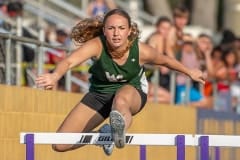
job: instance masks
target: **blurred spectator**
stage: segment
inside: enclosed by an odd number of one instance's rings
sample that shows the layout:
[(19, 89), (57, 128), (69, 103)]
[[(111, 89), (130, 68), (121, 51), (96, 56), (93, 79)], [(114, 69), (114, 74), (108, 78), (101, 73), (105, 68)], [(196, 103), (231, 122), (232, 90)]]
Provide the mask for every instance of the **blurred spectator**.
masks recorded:
[[(50, 64), (56, 65), (58, 63), (67, 56), (66, 52), (63, 50), (56, 49), (56, 50), (47, 51), (48, 59), (47, 63)], [(63, 30), (61, 29), (57, 29), (55, 32), (56, 38), (56, 42), (52, 43), (57, 46), (61, 46), (70, 47), (66, 45), (68, 45), (68, 41), (69, 37), (67, 33)], [(59, 90), (64, 90), (65, 88), (65, 77), (63, 76), (59, 81), (57, 86), (55, 87)], [(52, 71), (51, 69), (50, 72)]]
[(222, 34), (222, 39), (220, 43), (221, 46), (223, 50), (227, 50), (232, 48), (235, 47), (236, 37), (234, 33), (230, 30), (229, 29), (225, 29)]
[(237, 106), (239, 106), (240, 100), (240, 80), (239, 74), (240, 72), (240, 66), (239, 62), (237, 58), (237, 53), (234, 49), (230, 49), (226, 51), (225, 51), (223, 55), (223, 60), (226, 66), (227, 70), (227, 76), (230, 87), (230, 93), (232, 98), (231, 99), (231, 104), (233, 108), (234, 112), (235, 110), (236, 112)]
[[(166, 48), (167, 38), (170, 30), (172, 26), (172, 24), (169, 18), (167, 17), (161, 17), (157, 20), (156, 27), (156, 31), (147, 39), (147, 43), (151, 46), (155, 48), (160, 52), (158, 53), (168, 54)], [(169, 69), (165, 67), (161, 66), (159, 68), (159, 85), (157, 93), (158, 94), (157, 98), (157, 102), (164, 103), (169, 103), (171, 99), (170, 93), (169, 92), (170, 86), (169, 81), (170, 83), (170, 76)], [(156, 100), (154, 97), (154, 87), (152, 83), (149, 83), (149, 95), (148, 100), (151, 101)], [(153, 73), (153, 69), (151, 72)]]
[[(57, 30), (56, 31), (56, 45), (61, 46), (70, 47), (69, 38), (68, 34), (63, 30), (59, 29)], [(65, 51), (59, 50), (55, 50), (58, 52), (48, 52), (48, 63), (52, 64), (56, 64), (62, 60), (62, 59), (66, 57), (66, 55)]]
[[(204, 72), (207, 77), (212, 77), (210, 76), (214, 74), (213, 68), (213, 64), (212, 60), (211, 55), (213, 51), (213, 46), (212, 37), (206, 34), (200, 34), (197, 39), (196, 42), (196, 51), (198, 59), (200, 65), (200, 69)], [(213, 95), (207, 94), (206, 95), (204, 90), (203, 89), (203, 93), (206, 98), (210, 98), (208, 97)], [(212, 103), (208, 103), (210, 104), (207, 106), (211, 107)], [(221, 55), (220, 56), (219, 58), (221, 59)], [(214, 49), (217, 51), (219, 50)], [(221, 52), (219, 53), (221, 54)]]
[(7, 12), (6, 3), (5, 3), (2, 1), (0, 1), (0, 12), (2, 13), (6, 13)]
[(228, 79), (230, 83), (237, 81), (238, 79), (238, 74), (240, 70), (238, 69), (240, 69), (240, 65), (237, 58), (237, 53), (234, 49), (230, 49), (226, 51), (225, 51), (223, 55), (223, 60), (227, 68)]
[(213, 52), (212, 57), (214, 71), (215, 73), (214, 77), (212, 77), (215, 82), (214, 81), (213, 88), (213, 92), (215, 89), (214, 109), (218, 111), (221, 111), (228, 112), (232, 110), (231, 103), (230, 87), (228, 81), (228, 73), (226, 65), (223, 60), (223, 52), (220, 54), (222, 54), (220, 59), (218, 53), (220, 52)]
[(167, 41), (166, 41), (172, 26), (172, 22), (171, 21), (168, 17), (162, 16), (161, 18), (160, 16), (156, 23), (155, 28), (155, 32), (151, 34), (147, 40), (147, 43), (153, 47), (158, 49), (159, 52), (164, 54), (168, 54), (166, 50), (166, 45)]
[(9, 16), (10, 17), (14, 18), (19, 16), (23, 16), (23, 4), (20, 2), (9, 2), (7, 6), (7, 13)]
[[(55, 32), (55, 42), (53, 42), (51, 43), (57, 46), (62, 46), (67, 48), (71, 48), (72, 46), (71, 40), (69, 35), (65, 30), (61, 29), (57, 29)], [(61, 61), (61, 60), (67, 56), (67, 55), (66, 51), (55, 49), (56, 50), (51, 50), (47, 51), (48, 59), (48, 60), (46, 63), (50, 64), (55, 65)], [(78, 69), (80, 68), (74, 68), (76, 69), (72, 70), (72, 75), (83, 82), (88, 83), (88, 78), (89, 78), (87, 73), (81, 70)], [(61, 90), (65, 90), (65, 76), (64, 76), (59, 80), (58, 85), (57, 87), (56, 85), (56, 89)], [(82, 92), (82, 87), (74, 83), (72, 83), (71, 86), (71, 91), (74, 92)], [(50, 35), (49, 31), (48, 30), (45, 34)], [(49, 39), (48, 41), (50, 41)], [(51, 73), (51, 70), (50, 71)]]
[[(14, 2), (3, 3), (1, 6), (1, 13), (11, 19), (11, 20), (16, 22), (17, 17), (23, 17), (23, 4), (19, 1), (12, 1)], [(33, 64), (31, 64), (34, 60), (34, 56), (35, 52), (33, 48), (26, 44), (21, 44), (22, 61), (25, 62), (26, 62), (26, 66), (27, 68), (31, 66)], [(17, 29), (15, 25), (10, 24), (10, 21), (6, 21), (2, 20), (0, 24), (0, 26), (4, 32), (13, 33), (11, 34), (16, 34), (16, 29)], [(29, 38), (38, 39), (28, 31), (28, 28), (22, 26), (21, 29), (21, 36)], [(24, 79), (22, 79), (21, 83), (25, 85), (26, 84), (28, 84), (28, 79), (26, 73), (26, 68), (24, 68)], [(16, 61), (16, 53), (15, 49), (17, 48), (13, 47), (15, 48), (11, 48), (13, 54), (11, 55), (12, 61), (12, 62)], [(14, 77), (12, 78), (13, 82), (11, 83), (13, 83), (16, 81), (13, 79), (17, 77)], [(1, 45), (3, 44), (5, 43), (1, 43)], [(5, 54), (4, 52), (1, 53)], [(13, 43), (15, 43), (14, 40)], [(4, 48), (4, 47), (5, 46), (1, 47)], [(5, 56), (6, 55), (2, 56), (5, 57)]]
[[(189, 97), (186, 97), (186, 91), (188, 80), (186, 76), (182, 74), (178, 74), (177, 77), (176, 96), (176, 104), (186, 104), (186, 99), (189, 98), (189, 101), (192, 102), (201, 101), (203, 98), (202, 94), (201, 94), (197, 85), (194, 85), (193, 81), (191, 84), (193, 84), (190, 88), (190, 90)], [(200, 65), (198, 60), (197, 55), (194, 48), (194, 42), (192, 41), (184, 41), (182, 47), (182, 49), (178, 57), (181, 62), (182, 63), (189, 68), (199, 68)]]
[[(217, 94), (214, 90), (218, 91), (217, 90), (217, 85), (215, 88), (215, 84), (219, 81), (221, 81), (225, 79), (226, 77), (226, 70), (224, 64), (222, 60), (222, 51), (220, 47), (219, 46), (212, 49), (207, 49), (208, 44), (210, 39), (206, 40), (208, 36), (204, 35), (200, 35), (198, 39), (198, 43), (197, 48), (198, 52), (202, 52), (202, 58), (200, 53), (197, 55), (200, 57), (201, 67), (207, 74), (207, 77), (206, 82), (203, 89), (203, 94), (206, 100), (206, 104), (205, 108), (214, 108), (214, 94)], [(209, 56), (209, 54), (210, 55), (210, 59)], [(209, 53), (210, 50), (210, 54)]]
[(2, 15), (6, 15), (7, 13), (7, 7), (6, 3), (2, 2), (0, 2), (0, 14)]
[(211, 53), (213, 49), (213, 45), (212, 38), (206, 34), (200, 34), (197, 39), (196, 44), (196, 52), (200, 63), (200, 67), (202, 71), (210, 73), (212, 73), (212, 68)]
[(99, 16), (103, 15), (109, 10), (116, 8), (116, 6), (113, 0), (92, 0), (89, 4), (87, 8), (87, 14), (92, 17), (93, 16)]
[[(15, 1), (17, 2), (9, 2), (7, 5), (7, 13), (10, 18), (15, 19), (18, 17), (22, 17), (23, 15), (23, 4), (21, 2)], [(25, 45), (22, 46), (23, 60), (25, 62), (32, 62), (34, 59), (34, 54), (35, 54), (33, 49), (29, 47), (28, 47)], [(22, 36), (25, 37), (29, 38), (38, 39), (30, 33), (27, 28), (23, 27), (22, 30)]]
[(207, 85), (210, 85), (212, 88), (212, 92), (214, 95), (214, 110), (221, 111), (231, 111), (231, 107), (230, 90), (228, 82), (227, 73), (227, 68), (223, 60), (223, 52), (221, 48), (219, 47), (215, 47), (212, 53), (213, 72), (213, 74), (208, 76), (210, 81), (207, 83), (211, 83)]
[[(212, 66), (211, 59), (212, 43), (210, 39), (210, 37), (201, 35), (198, 37), (197, 41), (194, 40), (191, 35), (187, 34), (185, 35), (184, 33), (183, 38), (184, 42), (182, 48), (182, 52), (179, 54), (177, 56), (180, 61), (187, 66), (191, 68), (202, 68), (205, 73), (209, 70), (206, 69), (211, 67), (208, 66)], [(189, 101), (189, 105), (195, 107), (208, 109), (212, 108), (213, 103), (212, 99), (213, 100), (212, 96), (207, 96), (203, 93), (201, 88), (198, 83), (191, 81), (184, 75), (179, 74), (181, 75), (177, 75), (176, 97), (176, 104), (186, 104), (186, 100), (188, 99)], [(186, 91), (188, 87), (187, 87), (189, 84), (189, 97), (185, 97), (187, 96), (187, 92)], [(201, 61), (198, 53), (196, 52), (201, 52), (202, 56), (203, 56)]]
[(169, 34), (167, 46), (169, 56), (170, 55), (172, 56), (170, 57), (175, 57), (175, 55), (179, 52), (180, 52), (182, 44), (183, 44), (183, 30), (186, 25), (187, 25), (189, 18), (189, 10), (184, 6), (178, 6), (180, 7), (176, 7), (173, 12), (173, 18), (174, 28), (173, 26)]

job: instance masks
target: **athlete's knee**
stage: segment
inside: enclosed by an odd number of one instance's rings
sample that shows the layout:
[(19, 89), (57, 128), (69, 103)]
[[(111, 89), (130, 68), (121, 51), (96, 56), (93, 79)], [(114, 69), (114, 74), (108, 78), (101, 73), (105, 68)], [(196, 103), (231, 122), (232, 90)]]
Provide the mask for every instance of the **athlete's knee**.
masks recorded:
[(57, 152), (65, 152), (69, 150), (67, 148), (66, 145), (53, 144), (52, 147), (53, 150)]
[(113, 106), (115, 109), (122, 108), (122, 107), (126, 108), (128, 104), (128, 101), (126, 97), (118, 95), (116, 95), (114, 99)]

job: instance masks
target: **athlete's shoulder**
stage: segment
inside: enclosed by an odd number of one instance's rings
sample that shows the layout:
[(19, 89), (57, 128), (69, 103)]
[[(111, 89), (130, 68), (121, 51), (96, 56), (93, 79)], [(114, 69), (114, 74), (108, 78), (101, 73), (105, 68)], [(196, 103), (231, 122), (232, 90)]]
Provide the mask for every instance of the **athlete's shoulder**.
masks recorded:
[(101, 44), (101, 40), (100, 36), (96, 36), (98, 37), (95, 37), (92, 39), (87, 42), (93, 43), (100, 44)]
[(101, 50), (102, 46), (102, 43), (100, 37), (96, 37), (94, 38), (89, 40), (82, 45), (84, 45), (88, 47), (89, 47), (90, 50), (91, 48), (94, 49)]
[(86, 56), (87, 54), (92, 56), (93, 57), (99, 57), (101, 53), (102, 48), (102, 44), (100, 39), (99, 37), (95, 37), (95, 38), (89, 40), (81, 45), (77, 50), (77, 52), (82, 53), (84, 53)]

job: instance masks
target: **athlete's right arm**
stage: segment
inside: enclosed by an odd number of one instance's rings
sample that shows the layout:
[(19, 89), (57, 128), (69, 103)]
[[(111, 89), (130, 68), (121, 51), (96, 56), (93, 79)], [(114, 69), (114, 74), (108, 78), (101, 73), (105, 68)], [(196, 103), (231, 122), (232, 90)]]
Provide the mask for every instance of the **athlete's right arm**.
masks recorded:
[(55, 85), (58, 80), (70, 69), (93, 57), (99, 57), (101, 53), (102, 47), (101, 42), (99, 38), (95, 38), (91, 40), (90, 40), (85, 43), (80, 47), (74, 51), (73, 50), (72, 54), (67, 57), (59, 63), (58, 64), (56, 67), (56, 68), (53, 73), (48, 73), (40, 75), (35, 80), (38, 87), (43, 87), (46, 89), (52, 89)]

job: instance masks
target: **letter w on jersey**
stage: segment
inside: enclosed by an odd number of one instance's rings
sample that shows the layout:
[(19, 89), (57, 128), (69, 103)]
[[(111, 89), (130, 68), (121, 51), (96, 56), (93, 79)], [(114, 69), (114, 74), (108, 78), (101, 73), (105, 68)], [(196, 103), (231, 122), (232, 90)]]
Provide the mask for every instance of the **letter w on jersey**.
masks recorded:
[(127, 80), (122, 79), (124, 78), (123, 75), (119, 74), (120, 75), (116, 75), (112, 74), (112, 76), (109, 72), (105, 72), (106, 78), (111, 82), (126, 82)]

